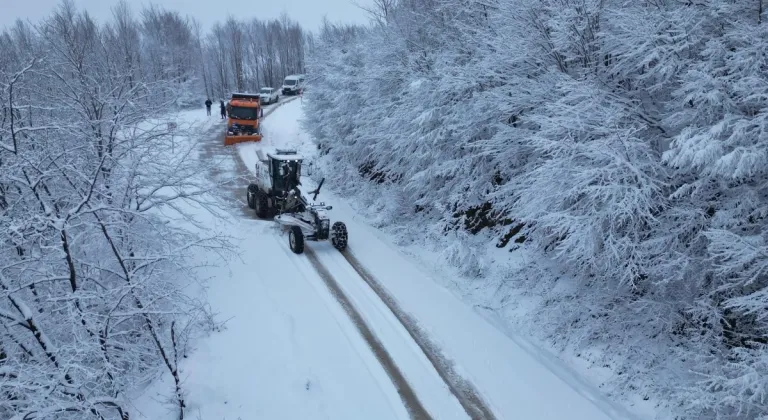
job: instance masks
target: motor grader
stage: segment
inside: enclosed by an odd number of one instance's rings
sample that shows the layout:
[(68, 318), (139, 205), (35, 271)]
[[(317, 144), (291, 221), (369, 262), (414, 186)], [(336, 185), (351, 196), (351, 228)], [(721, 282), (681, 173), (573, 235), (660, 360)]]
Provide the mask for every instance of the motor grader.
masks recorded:
[(256, 94), (238, 93), (233, 93), (228, 108), (228, 116), (227, 127), (225, 137), (225, 145), (230, 145), (243, 142), (254, 141), (260, 141), (262, 138), (260, 123), (263, 111), (261, 107), (260, 99), (260, 95)]
[(273, 153), (267, 153), (266, 158), (262, 151), (257, 152), (259, 161), (256, 165), (257, 178), (256, 182), (250, 183), (247, 189), (247, 202), (249, 207), (254, 210), (259, 218), (271, 218), (288, 230), (289, 244), (292, 251), (297, 254), (303, 253), (305, 240), (316, 241), (330, 240), (332, 245), (340, 251), (346, 249), (348, 241), (347, 228), (343, 222), (337, 221), (332, 226), (326, 212), (333, 208), (322, 202), (315, 202), (325, 179), (322, 179), (317, 188), (308, 194), (312, 196), (312, 203), (304, 197), (299, 189), (303, 158), (294, 150), (278, 150)]

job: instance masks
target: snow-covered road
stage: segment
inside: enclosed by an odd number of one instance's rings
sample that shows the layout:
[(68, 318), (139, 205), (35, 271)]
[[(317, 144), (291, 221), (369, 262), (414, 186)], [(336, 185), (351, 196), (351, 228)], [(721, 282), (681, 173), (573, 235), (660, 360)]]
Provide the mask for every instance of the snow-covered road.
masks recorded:
[[(343, 220), (349, 228), (350, 248), (341, 254), (328, 243), (309, 242), (304, 255), (295, 255), (289, 250), (287, 238), (274, 222), (256, 219), (245, 203), (245, 186), (232, 188), (233, 220), (207, 220), (212, 227), (238, 237), (242, 259), (223, 264), (210, 254), (199, 257), (212, 263), (204, 274), (211, 278), (208, 299), (221, 320), (227, 320), (226, 329), (196, 343), (183, 367), (189, 417), (205, 419), (406, 419), (411, 418), (464, 419), (468, 418), (596, 420), (630, 418), (629, 414), (609, 402), (596, 390), (518, 338), (505, 335), (431, 279), (429, 273), (395, 248), (384, 235), (361, 222), (349, 205), (324, 189), (318, 199), (333, 205), (331, 220)], [(303, 107), (298, 100), (283, 104), (264, 120), (264, 141), (227, 148), (222, 145), (219, 123), (205, 134), (211, 137), (200, 158), (222, 160), (222, 168), (210, 177), (232, 177), (253, 171), (259, 149), (296, 148), (305, 156), (313, 156), (317, 150), (298, 124)], [(171, 389), (159, 380), (135, 404), (145, 419), (173, 418), (155, 400), (157, 392), (168, 394)], [(302, 179), (305, 190), (314, 184), (311, 179)]]

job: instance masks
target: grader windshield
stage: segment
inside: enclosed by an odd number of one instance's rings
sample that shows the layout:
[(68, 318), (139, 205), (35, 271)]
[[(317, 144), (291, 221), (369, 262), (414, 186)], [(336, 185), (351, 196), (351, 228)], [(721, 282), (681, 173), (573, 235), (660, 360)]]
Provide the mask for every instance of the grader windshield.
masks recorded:
[(270, 171), (272, 174), (272, 182), (273, 188), (277, 191), (287, 191), (299, 185), (299, 179), (301, 179), (301, 159), (296, 159), (297, 155), (286, 159), (286, 156), (277, 156), (273, 156), (270, 163)]

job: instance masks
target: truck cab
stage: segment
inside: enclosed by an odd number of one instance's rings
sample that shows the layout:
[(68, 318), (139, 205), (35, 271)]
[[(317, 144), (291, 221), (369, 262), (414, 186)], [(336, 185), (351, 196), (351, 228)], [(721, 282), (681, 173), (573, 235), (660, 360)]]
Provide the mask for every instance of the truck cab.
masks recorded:
[(228, 118), (225, 139), (225, 145), (229, 145), (247, 141), (259, 141), (263, 138), (260, 132), (261, 102), (259, 95), (243, 93), (233, 93), (228, 106)]

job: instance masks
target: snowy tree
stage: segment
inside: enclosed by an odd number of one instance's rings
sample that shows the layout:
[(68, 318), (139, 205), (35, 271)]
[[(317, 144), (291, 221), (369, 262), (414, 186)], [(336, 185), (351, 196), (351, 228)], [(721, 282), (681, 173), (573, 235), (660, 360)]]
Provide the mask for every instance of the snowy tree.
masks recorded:
[(184, 210), (183, 201), (194, 202), (216, 212), (216, 205), (209, 192), (214, 186), (199, 178), (200, 164), (190, 157), (195, 145), (172, 147), (165, 120), (151, 120), (174, 108), (179, 94), (178, 74), (154, 75), (147, 79), (114, 48), (124, 46), (135, 53), (136, 30), (129, 17), (118, 9), (113, 24), (100, 26), (85, 13), (78, 12), (71, 2), (63, 2), (54, 14), (32, 30), (23, 24), (1, 36), (0, 55), (14, 59), (0, 61), (0, 287), (4, 300), (0, 301), (0, 318), (4, 320), (0, 336), (0, 414), (3, 418), (128, 419), (130, 409), (124, 394), (161, 366), (175, 382), (174, 401), (182, 418), (185, 404), (178, 363), (189, 338), (209, 315), (202, 304), (184, 294), (185, 279), (194, 278), (194, 250), (201, 248), (224, 249), (227, 243), (215, 233), (200, 234), (167, 221), (168, 213), (193, 223), (194, 218)]
[[(336, 171), (326, 174), (335, 187), (372, 209), (380, 224), (411, 239), (424, 232), (447, 251), (446, 260), (477, 282), (490, 269), (481, 261), (485, 240), (496, 239), (505, 247), (512, 237), (543, 258), (557, 260), (557, 271), (542, 262), (526, 269), (540, 281), (511, 280), (507, 287), (534, 288), (546, 304), (536, 310), (546, 327), (541, 336), (562, 348), (602, 349), (605, 356), (593, 360), (627, 373), (610, 379), (621, 390), (642, 388), (667, 403), (667, 409), (681, 417), (721, 419), (756, 418), (766, 415), (766, 288), (764, 272), (764, 183), (765, 15), (761, 1), (714, 1), (703, 2), (593, 0), (517, 1), (377, 1), (370, 10), (374, 26), (363, 28), (326, 24), (317, 35), (308, 64), (310, 85), (305, 124)], [(573, 277), (574, 287), (562, 293), (554, 278)], [(463, 238), (461, 246), (444, 239), (448, 231), (451, 238)], [(649, 350), (638, 355), (637, 345)]]
[(302, 28), (287, 16), (277, 20), (263, 21), (256, 19), (245, 21), (230, 17), (224, 24), (216, 23), (203, 44), (203, 72), (211, 81), (214, 94), (221, 98), (227, 97), (232, 90), (256, 92), (263, 86), (278, 88), (282, 85), (285, 76), (304, 72), (305, 63), (306, 35)]

